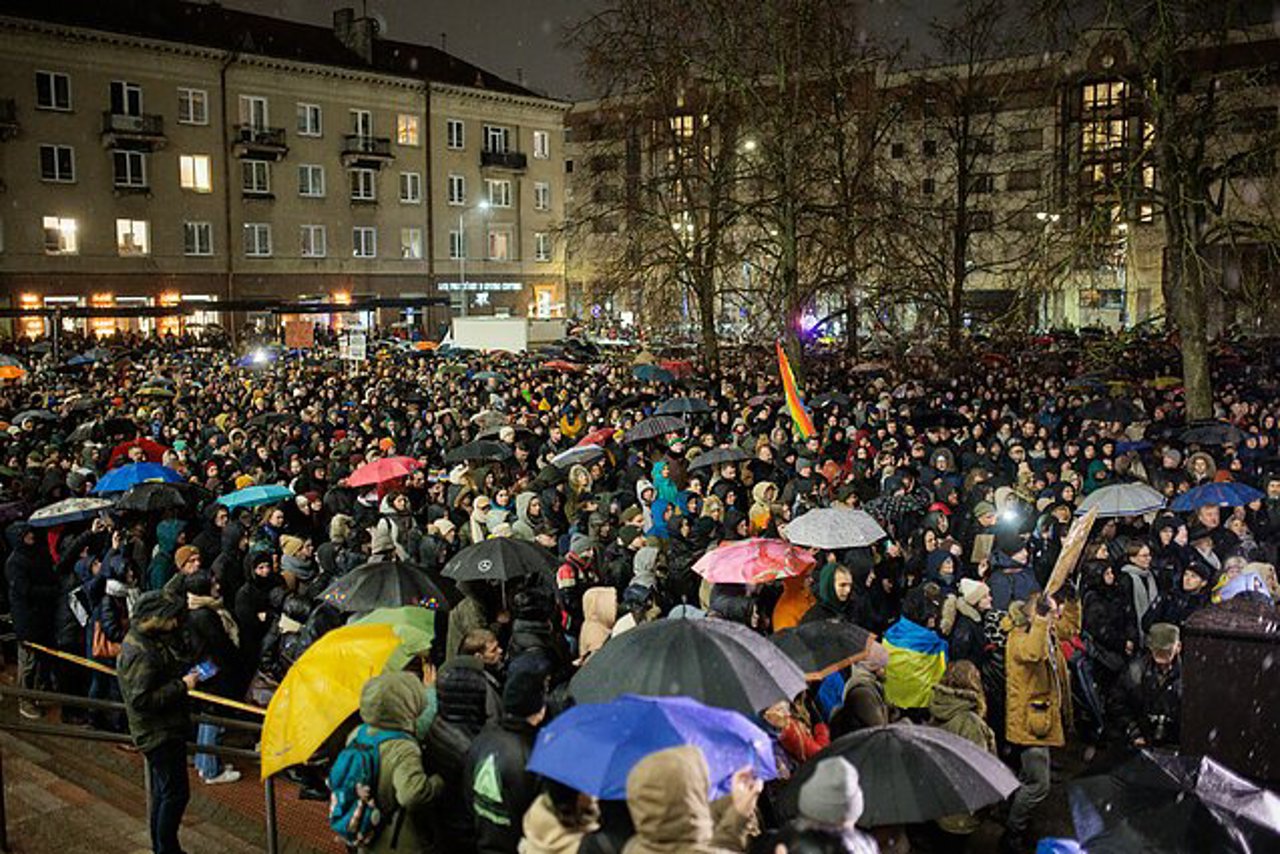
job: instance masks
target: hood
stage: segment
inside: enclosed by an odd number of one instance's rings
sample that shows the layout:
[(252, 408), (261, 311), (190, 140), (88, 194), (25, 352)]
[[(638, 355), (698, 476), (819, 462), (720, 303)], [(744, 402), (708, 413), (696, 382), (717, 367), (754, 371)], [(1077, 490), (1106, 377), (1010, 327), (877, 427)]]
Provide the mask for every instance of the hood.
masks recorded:
[(634, 766), (627, 777), (627, 802), (637, 835), (653, 848), (675, 852), (687, 850), (693, 846), (706, 845), (713, 837), (713, 822), (707, 798), (709, 779), (707, 764), (700, 750), (693, 746), (681, 746), (653, 753)]
[(533, 528), (533, 523), (528, 514), (529, 505), (537, 497), (535, 493), (531, 492), (521, 492), (516, 497), (515, 502), (516, 514), (518, 521), (523, 523)]
[(550, 854), (571, 854), (578, 851), (582, 843), (584, 833), (593, 831), (596, 826), (594, 822), (579, 830), (572, 830), (564, 826), (556, 815), (554, 807), (548, 795), (544, 793), (538, 796), (525, 813), (522, 824), (524, 841), (520, 845), (520, 851), (530, 850)]
[(421, 680), (409, 673), (402, 671), (395, 671), (371, 678), (362, 689), (359, 709), (362, 720), (366, 723), (382, 729), (403, 731), (411, 733), (415, 732), (415, 723), (425, 704), (425, 692)]
[(656, 499), (656, 488), (650, 480), (641, 477), (637, 482), (635, 492), (637, 500), (643, 505), (644, 501), (643, 495), (646, 490), (654, 490)]
[(381, 500), (379, 504), (379, 513), (383, 515), (396, 515), (397, 513), (393, 506), (392, 501), (399, 494), (394, 492), (388, 492)]
[(239, 543), (243, 533), (243, 527), (239, 522), (229, 521), (221, 531), (220, 540), (221, 551), (231, 553), (238, 549)]
[(777, 493), (777, 489), (776, 485), (768, 481), (763, 481), (754, 485), (752, 489), (752, 498), (757, 503), (767, 504), (771, 503), (776, 499)]
[(825, 563), (820, 571), (817, 588), (817, 598), (825, 604), (838, 610), (845, 610), (850, 603), (841, 602), (837, 599), (834, 588), (834, 584), (836, 572), (842, 566), (834, 563)]
[(585, 621), (598, 623), (609, 629), (613, 628), (617, 618), (617, 590), (611, 586), (601, 586), (588, 589), (583, 595), (583, 611)]
[(174, 552), (177, 546), (177, 540), (184, 527), (184, 523), (177, 519), (168, 519), (159, 523), (156, 528), (157, 542), (160, 549), (166, 552)]
[(979, 710), (981, 701), (976, 692), (970, 689), (938, 683), (934, 685), (929, 710), (932, 718), (940, 724), (944, 724), (961, 715), (968, 712), (980, 714)]
[(652, 589), (656, 584), (656, 567), (659, 555), (658, 549), (651, 546), (646, 546), (637, 551), (633, 561), (633, 568), (634, 572), (632, 584), (646, 587)]

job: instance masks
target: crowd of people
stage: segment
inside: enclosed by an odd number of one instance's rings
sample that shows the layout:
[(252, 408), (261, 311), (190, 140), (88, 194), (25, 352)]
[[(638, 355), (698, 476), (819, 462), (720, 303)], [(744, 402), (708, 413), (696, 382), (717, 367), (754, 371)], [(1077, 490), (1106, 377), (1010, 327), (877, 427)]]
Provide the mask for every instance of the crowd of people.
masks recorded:
[[(367, 684), (359, 714), (366, 726), (413, 736), (383, 742), (376, 799), (397, 818), (366, 850), (477, 852), (901, 851), (916, 830), (857, 830), (862, 790), (877, 784), (839, 757), (817, 757), (838, 736), (887, 723), (940, 727), (1001, 758), (1022, 783), (1000, 815), (1007, 850), (1031, 850), (1034, 812), (1050, 791), (1051, 751), (1069, 745), (1110, 752), (1179, 744), (1181, 630), (1201, 609), (1274, 609), (1280, 528), (1280, 424), (1270, 367), (1235, 355), (1216, 376), (1215, 425), (1186, 425), (1181, 388), (1158, 378), (1175, 367), (1170, 349), (1144, 344), (1107, 376), (1082, 376), (1087, 343), (1065, 337), (1008, 344), (954, 366), (858, 364), (836, 353), (807, 360), (804, 383), (816, 433), (800, 435), (764, 353), (735, 352), (717, 381), (677, 359), (658, 365), (646, 354), (602, 356), (586, 344), (550, 354), (441, 353), (394, 345), (351, 367), (322, 352), (254, 359), (176, 339), (64, 343), (64, 353), (101, 349), (75, 366), (11, 341), (4, 346), (29, 372), (0, 389), (0, 497), (8, 603), (19, 645), (19, 684), (126, 701), (128, 721), (95, 712), (91, 724), (131, 731), (152, 769), (154, 850), (174, 853), (187, 787), (188, 692), (193, 688), (262, 706), (307, 647), (348, 618), (322, 595), (332, 583), (374, 562), (397, 561), (421, 568), (442, 593), (432, 656)], [(816, 620), (850, 621), (880, 637), (877, 653), (811, 682), (807, 691), (755, 714), (773, 740), (780, 780), (764, 786), (743, 774), (723, 800), (708, 802), (706, 761), (690, 746), (649, 755), (627, 778), (627, 801), (600, 801), (525, 770), (537, 730), (572, 702), (569, 679), (615, 637), (646, 622), (674, 618), (736, 621), (764, 635)], [(786, 539), (790, 521), (818, 507), (862, 508), (889, 535), (871, 546), (815, 552), (816, 568), (799, 583), (709, 584), (693, 567), (706, 552), (747, 537)], [(1206, 483), (1257, 488), (1257, 498), (1099, 517), (1066, 583), (1049, 584), (1077, 508), (1100, 488), (1143, 482), (1168, 502)], [(88, 498), (114, 469), (143, 461), (177, 472), (174, 499), (44, 525), (37, 511), (68, 498)], [(556, 571), (509, 582), (451, 581), (442, 569), (465, 546), (507, 536), (544, 549)], [(402, 478), (363, 488), (345, 483), (358, 466), (399, 455), (422, 464)], [(671, 397), (686, 398), (680, 427), (636, 440), (636, 429)], [(958, 851), (989, 815), (948, 815), (933, 830)], [(215, 499), (267, 485), (288, 488), (284, 498), (248, 509)], [(37, 653), (28, 641), (119, 668), (118, 680)], [(818, 760), (790, 817), (775, 802), (787, 779)], [(241, 772), (205, 753), (196, 764), (204, 784), (235, 782)], [(201, 723), (198, 743), (217, 744), (219, 729)], [(20, 714), (38, 720), (49, 711), (24, 699)]]

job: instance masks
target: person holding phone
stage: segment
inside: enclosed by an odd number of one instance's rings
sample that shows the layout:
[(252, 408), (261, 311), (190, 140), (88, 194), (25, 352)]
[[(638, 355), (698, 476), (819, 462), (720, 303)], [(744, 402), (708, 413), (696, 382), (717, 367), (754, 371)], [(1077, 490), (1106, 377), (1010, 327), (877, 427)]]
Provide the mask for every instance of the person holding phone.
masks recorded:
[[(187, 609), (186, 637), (201, 690), (218, 696), (237, 697), (243, 693), (247, 680), (243, 678), (239, 664), (239, 631), (236, 621), (224, 605), (217, 582), (208, 571), (201, 570), (185, 577), (185, 593)], [(241, 773), (212, 754), (198, 753), (195, 758), (196, 767), (203, 782), (210, 784), (232, 783), (240, 779)], [(197, 729), (197, 744), (216, 745), (223, 729), (208, 723), (200, 723)]]

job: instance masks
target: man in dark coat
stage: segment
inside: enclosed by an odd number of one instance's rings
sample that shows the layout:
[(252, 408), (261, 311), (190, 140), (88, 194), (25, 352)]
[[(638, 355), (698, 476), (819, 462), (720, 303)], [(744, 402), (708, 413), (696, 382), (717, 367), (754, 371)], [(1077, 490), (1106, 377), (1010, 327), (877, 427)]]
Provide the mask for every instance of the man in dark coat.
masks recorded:
[(1167, 623), (1156, 623), (1148, 633), (1146, 654), (1130, 662), (1117, 686), (1114, 705), (1116, 728), (1131, 746), (1140, 747), (1176, 746), (1179, 741), (1182, 689), (1180, 659), (1180, 632), (1177, 626)]
[(138, 598), (117, 663), (117, 672), (131, 734), (135, 744), (145, 757), (150, 775), (150, 828), (153, 851), (157, 854), (183, 854), (177, 834), (189, 797), (185, 743), (191, 728), (188, 693), (196, 687), (197, 677), (175, 650), (180, 619), (186, 604), (159, 591), (149, 591)]
[[(8, 536), (11, 553), (5, 564), (12, 618), (18, 647), (19, 686), (26, 689), (49, 688), (48, 676), (34, 651), (25, 646), (27, 642), (51, 646), (54, 642), (55, 615), (61, 590), (47, 545), (37, 530), (23, 521), (9, 526)], [(42, 714), (38, 705), (23, 699), (18, 705), (21, 716), (37, 720)]]

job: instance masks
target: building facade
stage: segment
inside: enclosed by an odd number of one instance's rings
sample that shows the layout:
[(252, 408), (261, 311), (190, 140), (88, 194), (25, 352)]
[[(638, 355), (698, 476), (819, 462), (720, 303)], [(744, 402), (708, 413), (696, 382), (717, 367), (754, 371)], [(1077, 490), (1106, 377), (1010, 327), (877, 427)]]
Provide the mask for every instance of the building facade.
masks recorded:
[[(567, 107), (427, 46), (384, 40), (373, 20), (338, 11), (332, 30), (224, 10), (218, 6), (160, 0), (127, 20), (85, 3), (12, 5), (0, 19), (0, 93), (0, 290), (11, 306), (148, 306), (248, 298), (330, 302), (361, 296), (451, 296), (457, 311), (556, 314), (564, 309), (563, 260), (552, 236), (563, 213), (563, 117)], [(93, 319), (98, 331), (178, 324), (178, 320)], [(484, 198), (486, 214), (473, 216), (464, 241), (453, 236), (459, 213)], [(207, 312), (194, 320), (222, 321)], [(467, 185), (460, 197), (455, 175)]]

